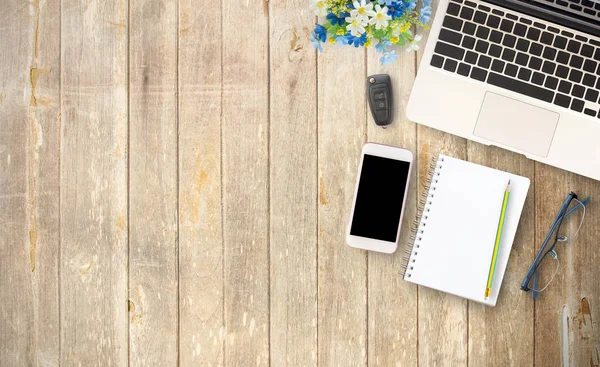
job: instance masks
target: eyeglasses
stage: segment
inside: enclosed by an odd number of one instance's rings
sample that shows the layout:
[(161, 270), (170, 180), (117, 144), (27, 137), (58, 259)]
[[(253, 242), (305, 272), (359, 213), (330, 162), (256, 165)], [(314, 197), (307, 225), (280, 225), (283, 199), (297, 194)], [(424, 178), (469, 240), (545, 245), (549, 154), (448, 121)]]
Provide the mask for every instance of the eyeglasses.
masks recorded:
[(570, 192), (561, 207), (543, 243), (527, 273), (521, 285), (521, 289), (527, 292), (532, 290), (532, 299), (537, 299), (538, 293), (545, 290), (554, 279), (559, 270), (560, 264), (556, 248), (559, 243), (566, 244), (576, 238), (582, 226), (585, 216), (586, 206), (590, 201), (589, 197), (580, 201), (575, 193)]

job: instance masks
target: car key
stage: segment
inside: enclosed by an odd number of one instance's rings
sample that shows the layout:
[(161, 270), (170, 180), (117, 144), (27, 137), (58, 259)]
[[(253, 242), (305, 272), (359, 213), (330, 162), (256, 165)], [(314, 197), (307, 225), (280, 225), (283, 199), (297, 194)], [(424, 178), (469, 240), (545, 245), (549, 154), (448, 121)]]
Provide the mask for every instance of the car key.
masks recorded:
[(391, 80), (388, 74), (378, 74), (367, 77), (367, 93), (370, 109), (376, 124), (385, 128), (387, 125), (391, 124), (393, 117), (393, 110)]

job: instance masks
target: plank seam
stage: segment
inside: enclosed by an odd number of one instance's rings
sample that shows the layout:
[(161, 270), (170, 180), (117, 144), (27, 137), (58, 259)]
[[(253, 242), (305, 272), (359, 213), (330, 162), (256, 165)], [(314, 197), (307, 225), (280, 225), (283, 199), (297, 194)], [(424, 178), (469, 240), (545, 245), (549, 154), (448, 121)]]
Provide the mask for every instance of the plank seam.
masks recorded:
[(176, 303), (177, 313), (176, 324), (177, 333), (176, 342), (177, 356), (176, 365), (180, 366), (181, 361), (180, 338), (180, 283), (180, 171), (179, 148), (180, 144), (179, 139), (180, 128), (179, 124), (180, 122), (179, 87), (179, 41), (180, 19), (180, 4), (177, 0), (176, 9), (176, 30), (175, 28), (176, 36), (176, 121), (176, 191), (177, 202), (176, 213), (177, 218), (176, 225), (177, 234), (176, 247), (176, 270), (177, 292)]
[(58, 80), (59, 86), (59, 96), (58, 107), (59, 111), (58, 120), (59, 127), (58, 146), (59, 150), (58, 155), (58, 251), (58, 264), (57, 268), (58, 284), (58, 360), (58, 366), (60, 367), (61, 363), (62, 345), (62, 335), (61, 304), (62, 300), (61, 295), (61, 275), (62, 253), (61, 249), (62, 237), (62, 230), (61, 213), (62, 203), (61, 199), (62, 195), (61, 186), (62, 177), (61, 173), (62, 165), (61, 166), (62, 158), (62, 139), (63, 135), (62, 130), (62, 105), (63, 101), (62, 96), (62, 1), (59, 1), (59, 76)]
[[(130, 89), (130, 62), (131, 58), (130, 56), (131, 48), (130, 50), (131, 13), (130, 0), (127, 0), (127, 7), (127, 64), (126, 68), (127, 88), (127, 171), (126, 175), (127, 185), (127, 261), (127, 302), (130, 303), (130, 176), (130, 156), (131, 152), (130, 139), (131, 134), (130, 115), (130, 100), (131, 96)], [(129, 317), (129, 306), (127, 309), (127, 365), (130, 366), (131, 358), (131, 341), (130, 337), (131, 331), (130, 329), (131, 325)]]
[[(316, 223), (316, 241), (315, 262), (316, 298), (316, 348), (315, 359), (317, 366), (319, 361), (319, 293), (319, 244), (320, 240), (319, 231), (319, 190), (317, 189), (315, 193)], [(316, 99), (315, 128), (316, 168), (315, 178), (316, 188), (318, 188), (319, 182), (319, 68), (318, 51), (314, 48), (314, 53), (316, 69), (315, 97)], [(315, 22), (318, 22), (318, 18), (314, 16)]]

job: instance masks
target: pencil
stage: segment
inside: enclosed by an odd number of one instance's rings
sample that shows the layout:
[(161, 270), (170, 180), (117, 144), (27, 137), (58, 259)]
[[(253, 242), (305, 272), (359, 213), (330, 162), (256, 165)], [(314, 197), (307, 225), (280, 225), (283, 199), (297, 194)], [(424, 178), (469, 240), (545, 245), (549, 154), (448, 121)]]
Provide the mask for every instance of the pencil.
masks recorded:
[(510, 194), (510, 180), (509, 180), (505, 191), (503, 201), (502, 208), (498, 225), (494, 248), (494, 249), (490, 266), (487, 283), (485, 293), (485, 299), (489, 298), (491, 293), (492, 285), (496, 264), (499, 246), (501, 240), (504, 223), (507, 209), (508, 202)]

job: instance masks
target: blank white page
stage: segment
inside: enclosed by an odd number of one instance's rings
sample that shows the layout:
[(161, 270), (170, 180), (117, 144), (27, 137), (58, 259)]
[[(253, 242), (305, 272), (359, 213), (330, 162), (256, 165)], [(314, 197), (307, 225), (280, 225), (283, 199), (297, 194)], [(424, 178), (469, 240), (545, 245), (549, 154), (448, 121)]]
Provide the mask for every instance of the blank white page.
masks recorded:
[[(421, 219), (417, 236), (404, 278), (405, 280), (492, 306), (496, 303), (512, 245), (530, 184), (529, 179), (443, 155), (439, 155), (428, 198), (431, 203), (425, 206), (425, 211)], [(503, 231), (499, 249), (491, 296), (486, 300), (484, 296), (504, 195), (509, 178), (512, 184)]]

